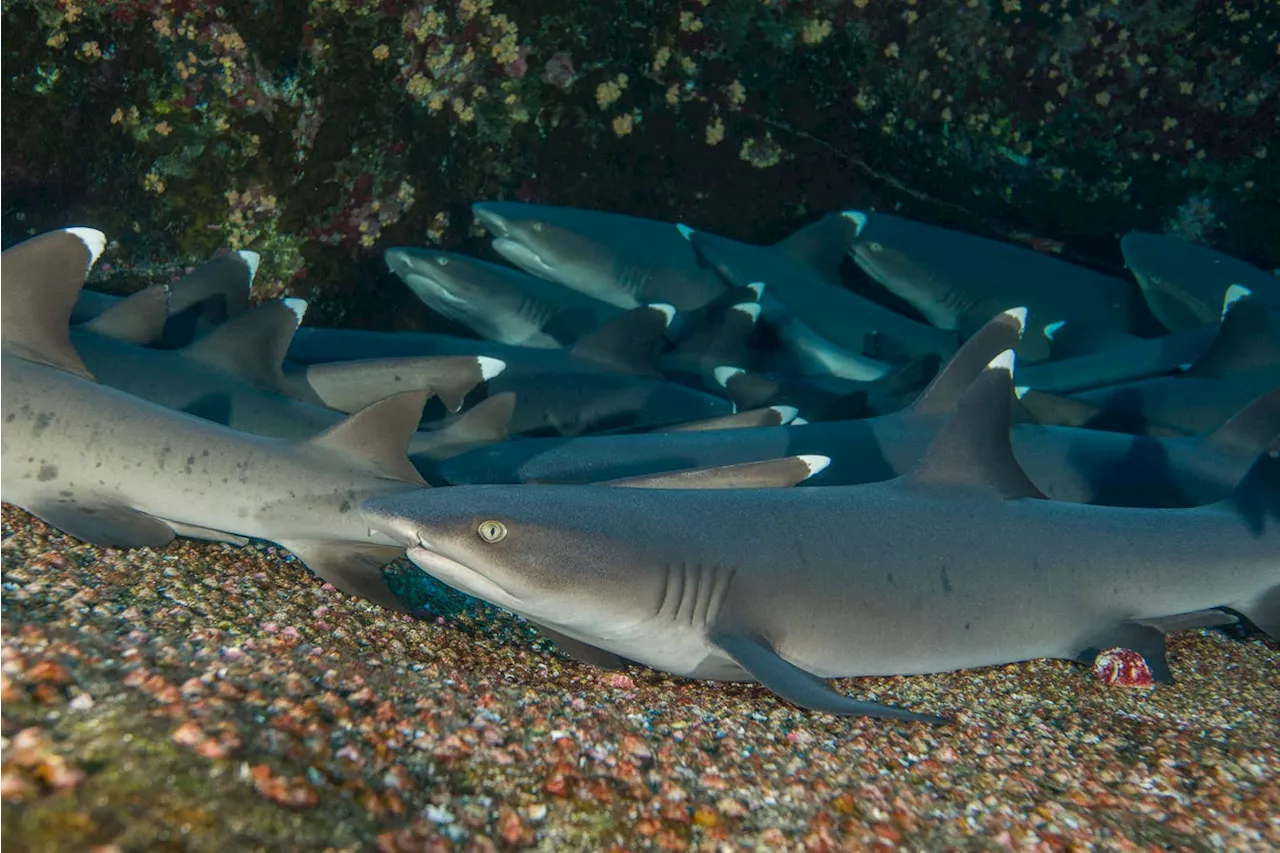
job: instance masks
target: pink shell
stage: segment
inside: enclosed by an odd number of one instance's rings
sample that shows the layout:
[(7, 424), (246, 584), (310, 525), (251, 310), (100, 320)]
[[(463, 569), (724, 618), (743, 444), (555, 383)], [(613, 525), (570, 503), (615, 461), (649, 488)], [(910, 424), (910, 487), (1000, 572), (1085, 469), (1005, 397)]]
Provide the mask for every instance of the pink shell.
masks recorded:
[(1093, 673), (1106, 684), (1127, 687), (1149, 687), (1154, 685), (1154, 679), (1151, 670), (1141, 655), (1131, 650), (1122, 648), (1110, 648), (1099, 653), (1093, 664)]

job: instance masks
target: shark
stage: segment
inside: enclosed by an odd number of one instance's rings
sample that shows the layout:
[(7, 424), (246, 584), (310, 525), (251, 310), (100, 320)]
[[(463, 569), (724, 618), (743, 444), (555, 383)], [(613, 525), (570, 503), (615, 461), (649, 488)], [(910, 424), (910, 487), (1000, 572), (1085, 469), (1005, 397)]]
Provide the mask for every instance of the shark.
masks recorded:
[[(908, 473), (919, 461), (969, 387), (995, 353), (1018, 342), (1020, 313), (1003, 313), (972, 338), (912, 405), (896, 413), (863, 419), (733, 430), (724, 432), (591, 436), (572, 439), (524, 439), (478, 448), (440, 463), (438, 473), (452, 484), (582, 484), (673, 469), (720, 466), (799, 454), (826, 454), (832, 463), (805, 484), (813, 487), (848, 486), (889, 480)], [(1254, 459), (1280, 436), (1280, 390), (1272, 390), (1252, 402), (1212, 434), (1180, 437), (1146, 436), (1018, 422), (1009, 434), (1015, 456), (1040, 491), (1055, 500), (1113, 506), (1174, 508), (1201, 505), (1224, 498), (1245, 474)]]
[(1054, 324), (1067, 323), (1083, 337), (1089, 332), (1099, 346), (1131, 331), (1137, 299), (1129, 282), (1054, 258), (1036, 251), (879, 212), (848, 211), (844, 214), (860, 224), (851, 249), (856, 265), (872, 279), (915, 307), (934, 326), (967, 334), (1004, 309), (1025, 304), (1030, 310), (1028, 332), (1020, 349), (1021, 362), (1048, 360)]
[(1169, 235), (1134, 231), (1125, 235), (1120, 243), (1126, 265), (1139, 283), (1148, 306), (1157, 319), (1171, 331), (1183, 331), (1219, 322), (1219, 310), (1229, 286), (1238, 285), (1248, 288), (1268, 308), (1280, 310), (1280, 279), (1228, 254)]
[(847, 487), (727, 490), (613, 489), (596, 486), (471, 486), (373, 498), (360, 507), (368, 525), (400, 540), (413, 563), (444, 583), (525, 617), (605, 659), (625, 659), (682, 677), (759, 683), (779, 697), (811, 711), (932, 723), (948, 722), (942, 715), (856, 699), (832, 688), (826, 678), (946, 672), (1040, 658), (1092, 661), (1101, 650), (1120, 646), (1141, 653), (1158, 680), (1172, 680), (1163, 645), (1166, 631), (1235, 622), (1227, 606), (1275, 638), (1280, 630), (1280, 458), (1263, 454), (1227, 500), (1195, 509), (1116, 509), (1044, 500), (1009, 447), (1014, 353), (1008, 349), (988, 363), (912, 470), (889, 482)]
[(506, 344), (542, 348), (557, 348), (574, 342), (623, 312), (623, 308), (588, 296), (558, 283), (513, 269), (463, 255), (421, 248), (395, 247), (386, 250), (384, 257), (389, 268), (431, 309), (466, 326), (482, 338)]
[(1245, 287), (1233, 284), (1225, 293), (1220, 330), (1201, 357), (1174, 374), (1070, 394), (1070, 399), (1096, 408), (1098, 413), (1086, 422), (1091, 428), (1135, 432), (1153, 424), (1193, 432), (1207, 432), (1218, 428), (1246, 402), (1280, 385), (1280, 327), (1274, 314)]
[(426, 486), (404, 453), (428, 394), (413, 391), (388, 398), (300, 442), (252, 436), (157, 404), (98, 383), (70, 340), (69, 317), (85, 275), (105, 246), (105, 235), (91, 228), (72, 228), (34, 237), (0, 254), (0, 290), (4, 303), (0, 356), (3, 379), (0, 486), (5, 499), (76, 538), (104, 547), (162, 547), (178, 536), (237, 543), (263, 538), (289, 549), (316, 574), (344, 592), (396, 608), (398, 603), (381, 579), (380, 566), (404, 553), (397, 539), (372, 532), (356, 510), (363, 499)]
[(554, 349), (520, 347), (434, 334), (410, 332), (391, 333), (303, 327), (297, 330), (289, 349), (289, 360), (314, 366), (332, 361), (436, 355), (484, 355), (506, 364), (504, 372), (485, 383), (488, 394), (515, 392), (516, 407), (511, 426), (512, 434), (577, 435), (609, 429), (649, 429), (734, 413), (731, 401), (664, 379), (654, 363), (654, 351), (661, 343), (676, 311), (670, 306), (656, 303), (629, 310), (569, 347)]

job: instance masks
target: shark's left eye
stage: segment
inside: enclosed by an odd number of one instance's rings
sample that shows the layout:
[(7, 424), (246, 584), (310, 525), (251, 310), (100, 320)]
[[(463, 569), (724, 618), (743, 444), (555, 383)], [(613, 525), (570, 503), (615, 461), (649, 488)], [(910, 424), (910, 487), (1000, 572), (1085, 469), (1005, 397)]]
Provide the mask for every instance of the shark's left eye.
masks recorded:
[(436, 256), (435, 260), (438, 266), (446, 266), (449, 262), (449, 258), (442, 256)]
[(507, 528), (502, 522), (495, 520), (487, 520), (480, 523), (477, 530), (479, 537), (484, 541), (491, 544), (501, 541), (507, 534)]
[(536, 233), (543, 233), (546, 229), (546, 225), (541, 221), (535, 221), (531, 223), (532, 230)]
[(872, 242), (868, 244), (868, 249), (873, 252), (879, 252), (883, 250), (883, 245), (878, 242)]

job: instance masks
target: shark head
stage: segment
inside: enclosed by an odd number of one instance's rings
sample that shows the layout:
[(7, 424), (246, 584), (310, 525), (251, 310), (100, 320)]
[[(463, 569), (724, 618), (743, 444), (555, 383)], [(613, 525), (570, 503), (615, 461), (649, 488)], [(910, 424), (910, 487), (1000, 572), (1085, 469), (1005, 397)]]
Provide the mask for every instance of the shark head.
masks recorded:
[(579, 227), (578, 222), (587, 222), (582, 211), (509, 202), (483, 202), (472, 205), (477, 220), (493, 235), (493, 248), (507, 261), (533, 275), (554, 281), (622, 308), (631, 308), (639, 304), (634, 295), (614, 280), (618, 264), (616, 252), (607, 242), (594, 236), (588, 227)]
[(615, 530), (599, 506), (627, 488), (561, 486), (464, 486), (369, 500), (360, 508), (369, 527), (407, 546), (409, 559), (429, 574), (456, 589), (534, 620), (578, 635), (598, 637), (637, 623), (656, 611), (663, 594), (664, 572), (645, 570), (661, 563), (649, 552), (654, 543), (625, 518), (617, 519), (624, 530)]

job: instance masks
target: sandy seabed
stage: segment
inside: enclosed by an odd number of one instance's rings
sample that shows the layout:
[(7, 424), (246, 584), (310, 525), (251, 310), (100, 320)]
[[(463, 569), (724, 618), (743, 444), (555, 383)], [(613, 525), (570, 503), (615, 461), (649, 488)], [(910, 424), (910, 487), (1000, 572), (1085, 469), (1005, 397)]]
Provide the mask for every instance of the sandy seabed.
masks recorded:
[(443, 594), (421, 619), (389, 613), (324, 586), (283, 549), (180, 542), (162, 551), (100, 549), (78, 543), (6, 504), (3, 510), (3, 823), (5, 850), (381, 850), (1052, 850), (1280, 850), (1280, 644), (1204, 630), (1175, 635), (1168, 645), (1176, 685), (1137, 689), (1107, 686), (1078, 664), (1041, 661), (927, 677), (846, 679), (836, 683), (853, 696), (956, 717), (956, 726), (936, 727), (806, 713), (757, 687), (677, 680), (644, 668), (605, 673), (562, 658), (515, 617)]

